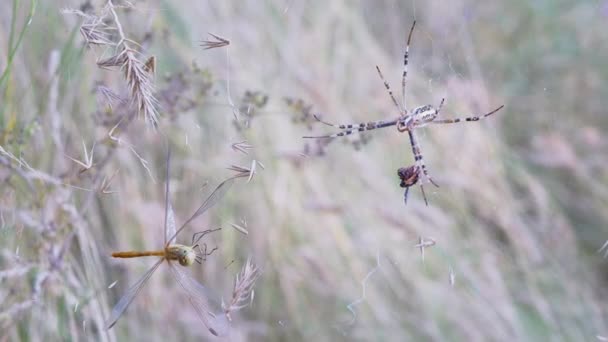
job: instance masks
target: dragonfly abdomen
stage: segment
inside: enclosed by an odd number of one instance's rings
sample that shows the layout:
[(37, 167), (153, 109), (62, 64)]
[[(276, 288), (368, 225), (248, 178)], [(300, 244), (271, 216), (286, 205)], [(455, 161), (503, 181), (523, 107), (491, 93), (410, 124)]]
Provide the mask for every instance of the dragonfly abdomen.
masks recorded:
[(164, 250), (161, 250), (157, 251), (134, 251), (116, 252), (112, 253), (112, 257), (119, 258), (133, 258), (137, 257), (154, 256), (161, 256), (161, 257), (165, 256), (165, 252)]

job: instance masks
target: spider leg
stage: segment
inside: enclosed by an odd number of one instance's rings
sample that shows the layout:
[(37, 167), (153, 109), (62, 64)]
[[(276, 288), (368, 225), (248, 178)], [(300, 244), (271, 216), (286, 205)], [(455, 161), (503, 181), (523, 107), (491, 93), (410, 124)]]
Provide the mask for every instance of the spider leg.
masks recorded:
[(448, 124), (452, 123), (465, 122), (478, 121), (487, 117), (497, 112), (505, 106), (503, 105), (502, 105), (490, 112), (482, 115), (480, 116), (474, 116), (461, 118), (447, 119), (435, 120), (429, 123), (436, 124)]
[(343, 131), (329, 135), (319, 136), (305, 136), (302, 138), (332, 138), (346, 136), (356, 132), (361, 132), (393, 126), (397, 124), (398, 119), (387, 121), (382, 120), (364, 123), (356, 124), (334, 124), (327, 122), (323, 121), (314, 114), (315, 119), (324, 124), (344, 130)]
[[(357, 130), (363, 129), (365, 130), (369, 130), (386, 127), (393, 125), (393, 121), (388, 121), (382, 120), (352, 124), (336, 124), (325, 121), (322, 120), (318, 115), (314, 114), (313, 117), (318, 121), (326, 125), (337, 128), (343, 130), (348, 130), (352, 129)], [(389, 125), (387, 126), (387, 122)]]
[[(421, 150), (414, 133), (413, 130), (409, 129), (408, 133), (410, 140), (410, 144), (412, 148), (412, 151), (414, 155), (415, 163), (422, 171), (425, 178), (427, 180), (432, 184), (437, 187), (439, 187), (437, 183), (436, 184), (429, 174), (424, 161)], [(421, 187), (422, 189), (423, 182), (421, 182)]]
[(442, 99), (439, 106), (438, 107), (436, 111), (436, 115), (438, 116), (444, 104), (445, 100), (445, 98), (442, 98)]
[(336, 124), (325, 121), (320, 118), (317, 114), (313, 114), (313, 117), (318, 121), (328, 126), (334, 127), (342, 130), (347, 129), (360, 128), (365, 127), (366, 123), (348, 124)]
[(424, 186), (422, 184), (421, 182), (420, 187), (425, 203), (425, 205), (428, 206), (428, 201), (424, 190)]
[(407, 187), (405, 188), (404, 197), (404, 204), (407, 205), (407, 200), (409, 191), (409, 187)]
[(408, 68), (409, 48), (412, 36), (413, 31), (416, 24), (416, 21), (414, 21), (409, 33), (405, 51), (404, 56), (404, 64), (402, 78), (402, 99), (404, 108), (407, 108), (405, 95), (406, 81), (407, 74)]
[(379, 76), (383, 82), (386, 89), (392, 101), (399, 112), (400, 113), (401, 113), (405, 110), (400, 107), (391, 89), (389, 84), (384, 77), (379, 67), (376, 64), (376, 69)]

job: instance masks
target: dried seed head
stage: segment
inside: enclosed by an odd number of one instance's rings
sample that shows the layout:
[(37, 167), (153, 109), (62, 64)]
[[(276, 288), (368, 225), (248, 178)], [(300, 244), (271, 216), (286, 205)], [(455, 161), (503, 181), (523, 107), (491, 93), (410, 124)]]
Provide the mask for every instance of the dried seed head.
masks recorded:
[(248, 150), (252, 149), (254, 147), (252, 145), (248, 144), (246, 140), (241, 141), (236, 143), (233, 143), (231, 146), (234, 151), (239, 151), (247, 155), (248, 154)]
[(144, 64), (144, 70), (153, 76), (155, 76), (156, 72), (156, 57), (154, 56), (150, 56)]
[(253, 295), (254, 286), (256, 281), (260, 274), (260, 270), (249, 258), (238, 275), (235, 278), (232, 297), (228, 304), (222, 303), (223, 309), (227, 318), (231, 321), (231, 313), (239, 310), (251, 304)]
[[(205, 50), (214, 48), (218, 48), (229, 45), (230, 44), (229, 40), (223, 38), (218, 36), (211, 33), (207, 33), (213, 38), (211, 39), (201, 41), (201, 45)], [(214, 39), (216, 40), (211, 40)]]

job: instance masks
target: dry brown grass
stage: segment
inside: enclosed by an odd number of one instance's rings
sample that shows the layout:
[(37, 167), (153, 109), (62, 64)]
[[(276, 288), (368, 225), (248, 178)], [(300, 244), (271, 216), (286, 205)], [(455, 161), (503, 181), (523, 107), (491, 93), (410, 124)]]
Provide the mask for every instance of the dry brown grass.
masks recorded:
[[(159, 246), (162, 215), (161, 178), (166, 140), (174, 146), (172, 178), (175, 215), (190, 214), (212, 185), (232, 174), (226, 168), (236, 164), (247, 178), (258, 161), (264, 165), (250, 181), (237, 183), (220, 205), (192, 224), (194, 230), (235, 224), (247, 230), (225, 229), (206, 243), (220, 247), (193, 275), (229, 302), (253, 304), (233, 316), (231, 340), (592, 340), (607, 335), (605, 260), (597, 252), (608, 237), (607, 122), (604, 102), (607, 94), (605, 6), (600, 3), (457, 2), (346, 2), (248, 1), (232, 2), (136, 3), (134, 9), (117, 9), (124, 34), (143, 47), (125, 41), (139, 62), (119, 75), (96, 67), (105, 48), (86, 48), (78, 30), (87, 19), (61, 14), (56, 2), (41, 1), (12, 63), (1, 53), (0, 72), (11, 67), (5, 82), (0, 83), (0, 303), (0, 340), (189, 340), (210, 338), (169, 276), (154, 277), (118, 324), (108, 333), (102, 327), (115, 300), (150, 264), (145, 261), (127, 263), (110, 260), (111, 251)], [(369, 121), (394, 116), (392, 105), (373, 67), (379, 65), (394, 88), (399, 87), (403, 41), (414, 17), (418, 22), (412, 45), (407, 104), (435, 103), (446, 96), (445, 116), (482, 112), (504, 102), (503, 111), (478, 124), (426, 128), (419, 134), (426, 162), (440, 188), (428, 193), (429, 207), (414, 187), (404, 208), (396, 170), (412, 162), (407, 138), (390, 129), (334, 142), (303, 141), (300, 137), (327, 128), (313, 124), (314, 112), (333, 122)], [(156, 56), (156, 77), (149, 93), (158, 100), (158, 130), (150, 130), (144, 120), (130, 120), (143, 110), (128, 75), (147, 75), (144, 56)], [(234, 295), (233, 279), (250, 254), (262, 268), (253, 297)], [(17, 21), (11, 30), (11, 2), (0, 4), (0, 47), (14, 42), (29, 9), (17, 7)], [(114, 44), (121, 40), (116, 31), (87, 31), (89, 43)], [(206, 50), (199, 46), (209, 31), (230, 41), (228, 46)], [(435, 241), (420, 260), (419, 237)], [(118, 46), (109, 56), (124, 56), (128, 48)], [(95, 150), (82, 159), (82, 142)], [(61, 4), (78, 9), (78, 2)]]

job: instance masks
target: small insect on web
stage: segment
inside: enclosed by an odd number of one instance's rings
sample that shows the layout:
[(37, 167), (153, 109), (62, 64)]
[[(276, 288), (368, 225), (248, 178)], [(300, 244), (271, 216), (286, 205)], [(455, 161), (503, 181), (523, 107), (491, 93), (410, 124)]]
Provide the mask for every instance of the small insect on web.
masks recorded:
[[(419, 179), (420, 170), (418, 166), (412, 165), (413, 166), (399, 168), (397, 173), (401, 181), (400, 187), (405, 188), (404, 197), (404, 203), (407, 204), (407, 200), (410, 187), (418, 183)], [(423, 187), (421, 185), (421, 189), (425, 203), (428, 203), (425, 192)]]
[(337, 124), (323, 121), (318, 114), (313, 116), (316, 120), (326, 125), (339, 129), (339, 132), (327, 135), (313, 136), (306, 136), (302, 138), (324, 139), (341, 137), (360, 132), (395, 126), (399, 132), (408, 132), (410, 143), (415, 161), (415, 165), (408, 168), (399, 169), (398, 173), (402, 181), (401, 186), (406, 188), (404, 199), (407, 201), (408, 188), (420, 181), (420, 186), (422, 190), (425, 202), (428, 206), (423, 187), (424, 183), (430, 183), (438, 187), (430, 175), (425, 165), (422, 152), (415, 133), (415, 129), (431, 124), (446, 124), (478, 121), (487, 118), (502, 109), (504, 104), (485, 114), (451, 119), (440, 119), (439, 114), (446, 99), (442, 99), (438, 107), (429, 104), (413, 108), (412, 110), (407, 110), (406, 98), (405, 94), (408, 69), (409, 48), (416, 22), (414, 21), (409, 33), (404, 54), (404, 62), (402, 75), (401, 90), (402, 105), (397, 101), (389, 84), (384, 77), (379, 67), (376, 65), (376, 70), (386, 89), (390, 98), (399, 114), (391, 119), (352, 124)]

